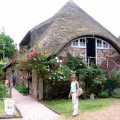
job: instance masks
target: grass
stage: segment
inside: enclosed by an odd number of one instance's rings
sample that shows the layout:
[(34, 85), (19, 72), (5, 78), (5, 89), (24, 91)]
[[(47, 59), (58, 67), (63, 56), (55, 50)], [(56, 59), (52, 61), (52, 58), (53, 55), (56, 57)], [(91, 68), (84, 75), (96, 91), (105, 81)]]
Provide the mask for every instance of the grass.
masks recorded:
[[(0, 117), (5, 117), (6, 115), (4, 107), (4, 100), (0, 100)], [(20, 117), (20, 116), (17, 110), (15, 110), (15, 117)]]
[[(107, 99), (103, 99), (87, 100), (79, 100), (79, 108), (81, 112), (90, 111), (92, 111), (100, 109), (105, 107), (113, 103), (114, 103), (114, 102), (119, 100), (120, 102), (120, 99), (108, 98)], [(52, 108), (53, 109), (59, 112), (63, 115), (68, 116), (70, 116), (73, 111), (72, 104), (71, 100), (70, 99), (68, 100), (57, 100), (45, 101), (45, 104)]]
[(5, 115), (4, 108), (4, 103), (1, 99), (0, 102), (0, 116), (4, 116)]

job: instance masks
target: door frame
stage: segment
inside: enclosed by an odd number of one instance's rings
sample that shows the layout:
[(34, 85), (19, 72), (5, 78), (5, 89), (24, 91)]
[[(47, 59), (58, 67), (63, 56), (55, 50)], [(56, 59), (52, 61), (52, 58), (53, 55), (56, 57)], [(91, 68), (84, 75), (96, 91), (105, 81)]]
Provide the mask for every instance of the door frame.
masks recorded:
[(86, 52), (85, 50), (86, 62), (88, 57), (87, 56), (87, 39), (90, 38), (94, 38), (95, 42), (95, 63), (97, 66), (97, 46), (96, 48), (97, 42), (96, 37), (85, 37), (86, 41)]

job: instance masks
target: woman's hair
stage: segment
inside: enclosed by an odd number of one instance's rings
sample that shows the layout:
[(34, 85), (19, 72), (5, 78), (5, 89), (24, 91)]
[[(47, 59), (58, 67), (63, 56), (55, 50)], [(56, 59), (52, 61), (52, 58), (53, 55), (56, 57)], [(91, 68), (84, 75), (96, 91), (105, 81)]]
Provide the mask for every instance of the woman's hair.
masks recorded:
[(71, 77), (72, 78), (78, 79), (77, 78), (76, 74), (72, 74)]

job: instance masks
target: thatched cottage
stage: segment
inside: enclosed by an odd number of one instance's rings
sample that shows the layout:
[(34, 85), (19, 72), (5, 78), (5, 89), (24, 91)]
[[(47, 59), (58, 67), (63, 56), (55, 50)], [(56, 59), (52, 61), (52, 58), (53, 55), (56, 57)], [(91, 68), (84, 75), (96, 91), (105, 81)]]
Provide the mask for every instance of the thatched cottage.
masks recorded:
[[(23, 39), (19, 45), (21, 49), (22, 46), (29, 45), (31, 49), (34, 45), (34, 41), (35, 43), (36, 38), (39, 39), (39, 46), (40, 46), (42, 50), (48, 51), (51, 55), (55, 55), (59, 57), (59, 58), (63, 60), (65, 59), (68, 52), (75, 56), (78, 55), (82, 57), (89, 63), (91, 59), (96, 65), (101, 65), (103, 61), (108, 59), (109, 58), (115, 58), (115, 57), (120, 55), (120, 41), (110, 32), (89, 15), (77, 5), (72, 1), (70, 0), (52, 17), (49, 19), (41, 23), (30, 30), (28, 32)], [(32, 73), (31, 83), (29, 83), (32, 89), (30, 93), (33, 97), (37, 98), (37, 94), (39, 94), (38, 100), (43, 98), (43, 81), (41, 81), (39, 86), (40, 86), (38, 91), (36, 88), (36, 78), (34, 77), (34, 73)]]

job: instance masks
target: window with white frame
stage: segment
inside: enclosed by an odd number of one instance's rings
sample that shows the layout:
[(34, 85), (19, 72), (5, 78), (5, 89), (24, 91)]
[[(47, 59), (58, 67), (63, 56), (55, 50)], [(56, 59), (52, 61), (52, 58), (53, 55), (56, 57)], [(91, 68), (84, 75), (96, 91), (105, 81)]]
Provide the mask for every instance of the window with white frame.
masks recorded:
[(97, 48), (104, 49), (109, 49), (109, 44), (106, 42), (100, 39), (97, 39)]
[(108, 43), (104, 41), (103, 42), (103, 48), (108, 48)]
[(74, 47), (78, 47), (78, 40), (74, 40), (72, 43), (72, 44)]
[(97, 40), (97, 47), (102, 47), (102, 41), (98, 39)]
[(73, 47), (86, 48), (86, 39), (84, 38), (79, 38), (77, 39), (72, 41), (71, 44), (72, 42), (72, 47)]
[(85, 46), (85, 40), (86, 39), (82, 38), (80, 40), (80, 46)]

